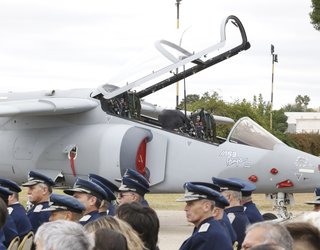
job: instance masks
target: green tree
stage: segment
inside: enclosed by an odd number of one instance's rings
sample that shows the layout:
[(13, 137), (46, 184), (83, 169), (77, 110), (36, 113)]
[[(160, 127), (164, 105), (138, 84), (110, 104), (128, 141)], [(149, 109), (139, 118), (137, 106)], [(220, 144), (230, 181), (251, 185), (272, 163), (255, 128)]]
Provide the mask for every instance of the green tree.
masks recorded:
[(295, 104), (288, 104), (283, 107), (284, 111), (287, 112), (313, 112), (314, 110), (307, 107), (311, 100), (309, 96), (307, 95), (301, 96), (303, 95), (298, 95), (295, 99)]
[(312, 0), (312, 6), (311, 6), (313, 10), (312, 11), (310, 14), (311, 22), (313, 25), (315, 29), (319, 31), (320, 29), (320, 0)]
[(288, 117), (284, 114), (284, 109), (282, 108), (278, 110), (274, 110), (273, 112), (272, 127), (274, 131), (278, 131), (284, 133), (287, 129), (288, 126), (287, 121)]
[(298, 106), (295, 104), (288, 104), (284, 106), (283, 109), (285, 112), (302, 112), (303, 110), (302, 111), (302, 106)]
[[(188, 104), (191, 104), (195, 102), (199, 101), (200, 97), (199, 95), (195, 94), (189, 94), (191, 95), (187, 95), (186, 98)], [(184, 103), (184, 98), (181, 103), (181, 104)]]
[(296, 105), (299, 107), (302, 107), (303, 111), (306, 111), (307, 109), (307, 107), (310, 101), (310, 97), (306, 95), (303, 96), (299, 95), (295, 98)]

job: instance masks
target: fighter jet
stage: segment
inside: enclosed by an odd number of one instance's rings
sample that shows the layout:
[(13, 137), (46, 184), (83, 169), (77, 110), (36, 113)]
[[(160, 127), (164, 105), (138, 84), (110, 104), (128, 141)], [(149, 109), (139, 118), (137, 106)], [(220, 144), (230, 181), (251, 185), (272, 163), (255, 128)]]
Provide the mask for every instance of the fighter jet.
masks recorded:
[[(30, 170), (35, 170), (51, 177), (64, 185), (72, 185), (77, 177), (86, 178), (89, 173), (99, 174), (110, 180), (121, 177), (127, 168), (134, 168), (149, 179), (152, 192), (181, 192), (185, 181), (202, 181), (211, 182), (212, 176), (225, 177), (235, 177), (249, 180), (257, 185), (257, 192), (270, 194), (276, 201), (276, 205), (282, 208), (290, 203), (291, 194), (295, 192), (312, 192), (319, 183), (320, 158), (289, 147), (246, 116), (235, 123), (226, 139), (211, 133), (211, 139), (207, 136), (197, 137), (194, 125), (196, 119), (172, 112), (168, 116), (162, 108), (142, 101), (144, 97), (212, 66), (250, 48), (244, 28), (240, 20), (234, 16), (230, 16), (223, 20), (220, 31), (220, 42), (198, 52), (191, 52), (171, 42), (164, 40), (156, 42), (156, 49), (168, 61), (167, 65), (137, 79), (125, 82), (120, 86), (109, 83), (93, 89), (53, 90), (22, 93), (0, 93), (0, 155), (1, 177), (23, 182)], [(226, 41), (226, 27), (231, 21), (240, 34), (241, 42), (231, 47)], [(207, 115), (212, 124), (221, 122), (228, 123), (233, 122), (231, 118)], [(180, 116), (180, 121), (169, 126), (164, 126), (169, 123)]]

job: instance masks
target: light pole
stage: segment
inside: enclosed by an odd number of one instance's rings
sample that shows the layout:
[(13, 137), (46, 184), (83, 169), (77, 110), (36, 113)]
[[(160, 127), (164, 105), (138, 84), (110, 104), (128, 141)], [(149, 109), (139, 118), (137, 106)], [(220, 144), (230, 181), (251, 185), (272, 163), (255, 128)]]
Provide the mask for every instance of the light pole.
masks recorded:
[[(180, 16), (179, 12), (180, 10), (179, 6), (180, 8), (180, 2), (183, 0), (176, 0), (177, 14), (177, 19), (176, 26), (178, 30), (179, 28), (179, 20)], [(177, 81), (176, 86), (176, 108), (178, 107), (179, 103), (179, 81)], [(178, 74), (178, 69), (176, 70), (177, 72)], [(182, 39), (181, 37), (180, 41)]]
[(272, 62), (272, 76), (271, 93), (271, 100), (270, 117), (270, 130), (272, 130), (272, 120), (273, 104), (273, 96), (274, 80), (274, 63), (277, 62), (278, 62), (278, 55), (276, 54), (274, 54), (274, 45), (271, 44), (271, 48)]

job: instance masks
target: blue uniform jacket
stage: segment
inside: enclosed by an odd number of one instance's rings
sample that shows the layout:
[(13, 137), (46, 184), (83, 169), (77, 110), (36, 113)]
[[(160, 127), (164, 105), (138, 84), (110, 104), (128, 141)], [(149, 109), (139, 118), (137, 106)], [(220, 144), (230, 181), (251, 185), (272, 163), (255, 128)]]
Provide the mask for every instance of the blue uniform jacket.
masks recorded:
[(4, 240), (3, 244), (7, 247), (9, 246), (11, 241), (17, 236), (18, 236), (18, 232), (15, 224), (12, 217), (9, 215), (7, 218), (6, 222), (3, 227), (2, 229), (4, 234)]
[(232, 207), (225, 209), (225, 211), (235, 232), (236, 232), (238, 244), (238, 250), (242, 249), (241, 248), (242, 243), (245, 237), (245, 234), (246, 228), (250, 223), (248, 219), (248, 218), (244, 212), (244, 207), (242, 206), (234, 206), (236, 207)]
[(110, 203), (109, 208), (108, 206), (108, 211), (107, 215), (114, 216), (116, 211), (116, 205), (114, 203)]
[(9, 213), (13, 219), (13, 220), (15, 224), (21, 241), (22, 241), (23, 237), (32, 230), (32, 226), (27, 215), (26, 216), (26, 211), (24, 207), (19, 203), (17, 203), (9, 205), (8, 209)]
[(264, 220), (261, 214), (254, 203), (251, 200), (243, 205), (244, 207), (244, 211), (248, 218), (251, 224), (258, 222), (260, 222)]
[(141, 201), (141, 204), (145, 207), (149, 207), (149, 204), (147, 200), (145, 200), (144, 196)]
[(46, 201), (33, 206), (27, 213), (27, 215), (32, 226), (32, 231), (35, 233), (40, 226), (41, 225), (44, 223), (49, 221), (49, 217), (51, 216), (51, 211), (41, 211), (42, 209), (47, 208), (49, 207), (49, 203), (50, 202)]
[(212, 217), (209, 217), (202, 222), (199, 227), (195, 228), (192, 235), (181, 245), (180, 250), (233, 250), (232, 244), (230, 239), (227, 235), (225, 230), (222, 228), (221, 224)]
[(90, 222), (93, 221), (94, 221), (101, 217), (100, 212), (99, 214), (98, 210), (94, 210), (96, 211), (93, 211), (83, 216), (79, 221), (79, 222), (81, 225), (85, 225)]
[(227, 231), (228, 236), (229, 235), (232, 242), (233, 243), (237, 240), (237, 236), (235, 231), (232, 226), (228, 217), (226, 213), (224, 211), (223, 218), (223, 219), (219, 221), (223, 224), (223, 225)]

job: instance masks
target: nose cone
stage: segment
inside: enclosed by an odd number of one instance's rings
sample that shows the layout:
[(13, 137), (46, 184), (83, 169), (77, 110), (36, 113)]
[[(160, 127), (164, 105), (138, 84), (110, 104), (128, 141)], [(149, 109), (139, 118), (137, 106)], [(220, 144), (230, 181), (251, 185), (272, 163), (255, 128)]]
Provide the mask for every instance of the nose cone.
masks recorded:
[(277, 182), (275, 187), (278, 192), (314, 192), (315, 187), (319, 186), (320, 180), (320, 158), (316, 156), (309, 154), (299, 150), (294, 149), (285, 145), (276, 145), (273, 151), (275, 159), (273, 162), (273, 166), (270, 166), (270, 178)]

